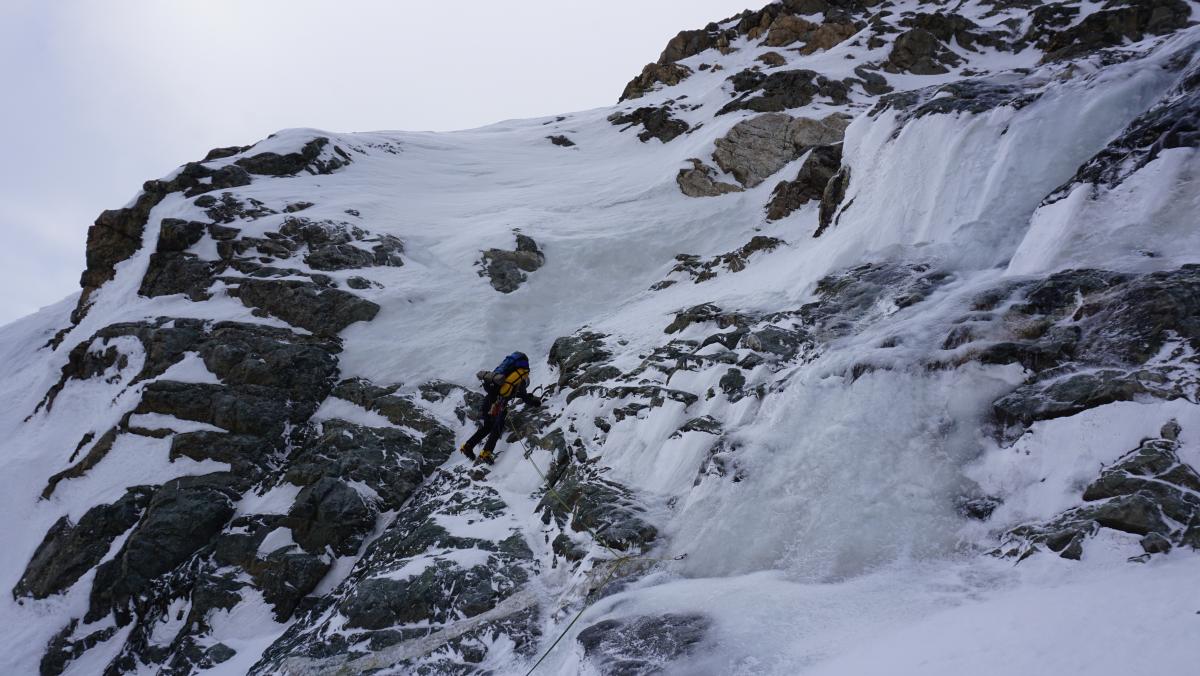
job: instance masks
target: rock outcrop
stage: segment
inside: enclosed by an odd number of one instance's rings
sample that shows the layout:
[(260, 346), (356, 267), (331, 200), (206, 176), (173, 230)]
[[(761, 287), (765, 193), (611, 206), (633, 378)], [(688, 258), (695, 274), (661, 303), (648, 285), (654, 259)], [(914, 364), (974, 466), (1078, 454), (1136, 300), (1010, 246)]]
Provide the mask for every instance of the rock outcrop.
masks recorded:
[(1068, 559), (1081, 559), (1085, 554), (1085, 543), (1102, 529), (1110, 529), (1137, 536), (1143, 552), (1139, 559), (1183, 545), (1200, 550), (1200, 476), (1193, 467), (1181, 461), (1177, 454), (1179, 427), (1173, 420), (1162, 429), (1160, 438), (1146, 440), (1102, 471), (1099, 477), (1086, 486), (1082, 495), (1083, 505), (1069, 510), (1047, 521), (1022, 525), (1007, 531), (994, 554), (1020, 560), (1046, 549)]
[(735, 192), (740, 192), (744, 189), (735, 184), (723, 182), (716, 179), (717, 174), (715, 169), (696, 158), (690, 158), (692, 167), (679, 170), (676, 179), (682, 193), (691, 197), (709, 197), (722, 195)]
[(545, 262), (545, 256), (533, 239), (525, 235), (516, 233), (516, 249), (512, 251), (492, 248), (484, 251), (478, 264), (481, 268), (478, 274), (482, 277), (487, 277), (492, 287), (502, 293), (513, 293), (528, 279), (528, 273), (536, 272)]
[(848, 166), (842, 165), (832, 177), (826, 182), (820, 198), (818, 226), (812, 237), (819, 237), (830, 227), (836, 224), (839, 211), (842, 207), (851, 179), (851, 172)]
[[(440, 471), (409, 499), (409, 506), (376, 538), (343, 583), (297, 622), (264, 655), (251, 674), (300, 669), (361, 672), (384, 667), (398, 667), (417, 673), (469, 673), (486, 653), (487, 644), (497, 632), (509, 636), (517, 655), (529, 656), (536, 645), (541, 626), (538, 606), (524, 588), (534, 575), (533, 556), (498, 493), (485, 484), (474, 482), (462, 471)], [(512, 528), (507, 538), (487, 539), (458, 533), (442, 524), (447, 523), (489, 523)]]
[(1191, 397), (1195, 387), (1188, 372), (1196, 357), (1183, 353), (1155, 359), (1170, 341), (1181, 341), (1192, 349), (1200, 348), (1200, 329), (1195, 320), (1197, 308), (1191, 294), (1200, 293), (1200, 266), (1186, 265), (1176, 270), (1137, 275), (1094, 270), (1068, 270), (1034, 282), (1015, 283), (981, 295), (976, 301), (977, 314), (966, 317), (943, 345), (962, 355), (959, 359), (975, 359), (988, 364), (1020, 363), (1029, 373), (1027, 381), (992, 404), (1001, 439), (1015, 439), (1033, 422), (1072, 415), (1108, 403), (1145, 397), (1167, 399)]
[(744, 187), (751, 188), (756, 186), (813, 147), (837, 144), (841, 142), (848, 119), (835, 114), (820, 120), (793, 117), (783, 113), (770, 113), (751, 118), (737, 124), (723, 137), (716, 140), (713, 159), (722, 170), (731, 173)]
[(801, 165), (794, 179), (782, 181), (773, 189), (771, 199), (766, 206), (767, 212), (767, 220), (771, 221), (783, 219), (807, 203), (822, 200), (826, 189), (840, 168), (842, 154), (840, 144), (813, 147)]
[(849, 102), (847, 85), (842, 81), (830, 79), (814, 71), (805, 69), (782, 71), (775, 71), (765, 74), (756, 70), (744, 70), (730, 77), (734, 99), (720, 109), (718, 115), (744, 110), (759, 112), (780, 112), (809, 105), (819, 96), (834, 104), (845, 104)]
[(694, 653), (711, 628), (711, 620), (702, 614), (668, 614), (660, 616), (639, 616), (628, 618), (606, 620), (586, 627), (576, 636), (587, 658), (604, 673), (619, 674), (645, 674), (658, 673), (672, 663)]
[(1136, 0), (1118, 5), (1108, 6), (1077, 21), (1079, 7), (1051, 5), (1036, 8), (1032, 14), (1032, 22), (1024, 38), (1033, 43), (1044, 52), (1043, 61), (1049, 61), (1075, 58), (1105, 48), (1141, 40), (1145, 37), (1173, 32), (1187, 25), (1192, 12), (1183, 0)]
[[(677, 264), (671, 272), (690, 276), (696, 284), (716, 277), (722, 270), (735, 273), (745, 269), (753, 254), (769, 252), (787, 243), (780, 239), (759, 235), (754, 237), (745, 245), (734, 251), (704, 260), (699, 256), (688, 254), (680, 254), (676, 256)], [(662, 288), (661, 281), (657, 287)]]
[(642, 107), (623, 113), (615, 113), (608, 119), (613, 125), (622, 126), (621, 132), (636, 126), (642, 126), (643, 130), (638, 133), (638, 138), (643, 142), (647, 142), (652, 138), (656, 138), (666, 144), (688, 131), (690, 127), (685, 121), (675, 118), (671, 113), (670, 104), (656, 107), (648, 106)]
[[(300, 151), (284, 155), (265, 153), (239, 159), (232, 164), (223, 162), (234, 149), (219, 149), (209, 154), (204, 161), (187, 163), (169, 179), (147, 181), (131, 206), (103, 212), (89, 230), (86, 252), (87, 265), (80, 282), (83, 292), (72, 319), (74, 323), (80, 322), (90, 306), (94, 292), (115, 275), (115, 266), (141, 249), (143, 236), (151, 211), (171, 193), (180, 193), (192, 197), (206, 193), (249, 185), (252, 181), (252, 174), (289, 175), (304, 171), (327, 174), (349, 164), (350, 157), (346, 151), (335, 145), (329, 150), (330, 140), (324, 136), (305, 142)], [(223, 163), (215, 168), (207, 165), (218, 162)]]
[(693, 71), (688, 67), (674, 63), (661, 64), (653, 63), (645, 66), (641, 74), (636, 77), (627, 84), (619, 100), (623, 101), (640, 97), (660, 83), (666, 86), (672, 86), (678, 84), (691, 75)]

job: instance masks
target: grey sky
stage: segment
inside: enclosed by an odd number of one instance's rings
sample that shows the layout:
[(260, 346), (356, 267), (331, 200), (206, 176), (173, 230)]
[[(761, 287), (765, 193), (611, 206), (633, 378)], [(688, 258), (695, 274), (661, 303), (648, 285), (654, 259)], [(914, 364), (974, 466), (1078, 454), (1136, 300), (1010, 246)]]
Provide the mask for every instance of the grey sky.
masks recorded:
[(676, 32), (728, 16), (766, 0), (539, 0), (438, 2), (274, 0), (4, 0), (0, 5), (0, 123), (7, 137), (5, 160), (0, 166), (0, 325), (74, 292), (82, 269), (86, 229), (102, 209), (124, 206), (147, 178), (155, 178), (217, 146), (251, 143), (285, 127), (316, 127), (334, 131), (460, 129), (497, 121), (585, 109), (615, 102), (625, 82), (656, 56)]

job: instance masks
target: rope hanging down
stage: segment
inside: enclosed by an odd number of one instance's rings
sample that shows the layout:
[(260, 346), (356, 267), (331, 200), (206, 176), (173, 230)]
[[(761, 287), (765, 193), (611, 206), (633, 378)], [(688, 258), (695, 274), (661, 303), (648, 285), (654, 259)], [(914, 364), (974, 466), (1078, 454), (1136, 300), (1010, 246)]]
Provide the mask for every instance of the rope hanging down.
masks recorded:
[[(531, 676), (572, 628), (596, 599), (592, 598), (606, 587), (616, 575), (622, 564), (632, 561), (664, 562), (684, 560), (686, 553), (670, 558), (645, 557), (619, 553), (600, 539), (596, 532), (585, 524), (579, 524), (592, 538), (598, 544), (612, 555), (613, 559), (609, 561), (610, 571), (598, 587), (587, 594), (584, 604), (562, 631), (527, 672), (525, 676)], [(524, 457), (536, 471), (546, 487), (546, 492), (560, 504), (566, 514), (570, 514), (574, 510), (549, 482), (547, 477), (532, 459), (533, 449), (525, 441), (510, 418), (507, 425), (525, 450)]]

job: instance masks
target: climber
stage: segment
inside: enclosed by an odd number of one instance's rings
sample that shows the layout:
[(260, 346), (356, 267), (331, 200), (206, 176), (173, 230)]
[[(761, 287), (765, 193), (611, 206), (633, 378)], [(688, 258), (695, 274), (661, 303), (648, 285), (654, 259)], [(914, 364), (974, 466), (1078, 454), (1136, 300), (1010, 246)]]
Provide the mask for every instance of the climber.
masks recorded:
[[(478, 430), (460, 447), (460, 451), (469, 459), (490, 464), (494, 461), (494, 450), (504, 427), (509, 400), (519, 398), (529, 407), (541, 407), (542, 400), (526, 391), (529, 381), (529, 364), (527, 356), (520, 352), (514, 352), (506, 357), (500, 365), (491, 372), (481, 370), (476, 376), (482, 381), (486, 394), (481, 411), (481, 418)], [(486, 436), (487, 440), (477, 459), (472, 449)]]

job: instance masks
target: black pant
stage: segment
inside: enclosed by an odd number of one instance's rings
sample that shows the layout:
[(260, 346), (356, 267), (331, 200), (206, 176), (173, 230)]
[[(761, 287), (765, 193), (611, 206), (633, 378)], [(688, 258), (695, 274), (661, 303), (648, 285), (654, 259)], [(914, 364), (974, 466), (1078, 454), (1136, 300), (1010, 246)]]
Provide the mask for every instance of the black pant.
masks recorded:
[[(490, 453), (493, 452), (504, 429), (507, 411), (506, 402), (500, 402), (497, 408), (497, 397), (488, 396), (484, 403), (480, 425), (476, 432), (465, 442), (464, 447), (468, 450), (472, 450), (486, 436), (487, 440), (483, 448)], [(497, 410), (493, 414), (494, 406)]]

